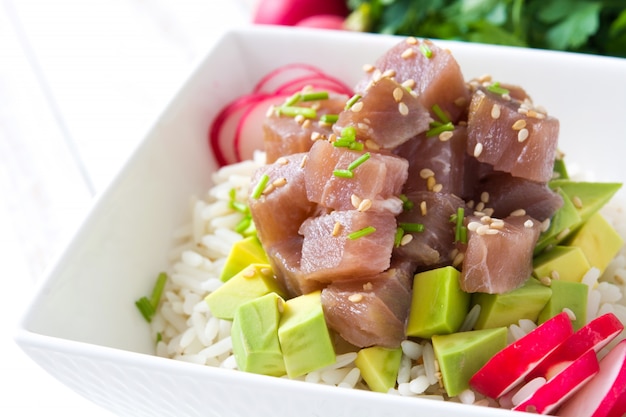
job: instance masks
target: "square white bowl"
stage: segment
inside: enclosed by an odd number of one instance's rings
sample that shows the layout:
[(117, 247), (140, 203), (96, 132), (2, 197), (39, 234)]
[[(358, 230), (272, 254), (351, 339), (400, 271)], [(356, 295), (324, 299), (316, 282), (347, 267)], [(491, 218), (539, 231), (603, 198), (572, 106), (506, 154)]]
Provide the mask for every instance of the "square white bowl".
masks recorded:
[[(43, 368), (83, 396), (121, 416), (247, 416), (252, 415), (345, 416), (399, 416), (427, 415), (504, 416), (513, 414), (508, 411), (344, 389), (208, 367), (156, 357), (147, 324), (138, 313), (133, 301), (150, 291), (157, 273), (166, 268), (173, 230), (188, 219), (188, 197), (203, 194), (210, 185), (210, 175), (217, 168), (206, 141), (209, 123), (223, 104), (237, 96), (249, 92), (259, 78), (278, 66), (295, 62), (311, 63), (352, 85), (362, 74), (362, 64), (370, 63), (401, 38), (368, 34), (271, 27), (250, 27), (227, 32), (200, 63), (106, 191), (99, 198), (80, 229), (40, 287), (17, 329), (16, 341), (25, 352)], [(516, 48), (449, 42), (438, 42), (451, 50), (460, 64), (466, 79), (490, 73), (496, 80), (523, 85), (533, 98), (561, 121), (560, 149), (566, 153), (567, 160), (593, 172), (597, 180), (626, 181), (623, 159), (626, 152), (626, 60), (621, 59)]]

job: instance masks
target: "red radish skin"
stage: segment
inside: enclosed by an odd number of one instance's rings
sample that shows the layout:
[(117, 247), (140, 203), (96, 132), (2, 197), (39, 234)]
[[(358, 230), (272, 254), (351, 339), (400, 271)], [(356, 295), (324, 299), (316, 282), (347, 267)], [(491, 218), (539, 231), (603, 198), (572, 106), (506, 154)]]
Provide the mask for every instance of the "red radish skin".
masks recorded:
[(556, 415), (562, 417), (577, 417), (581, 416), (596, 417), (616, 417), (623, 416), (626, 412), (626, 340), (621, 340), (600, 362), (600, 372), (560, 408)]
[(556, 364), (561, 363), (566, 360), (574, 360), (584, 354), (588, 351), (593, 350), (596, 354), (609, 343), (623, 330), (624, 326), (616, 316), (611, 313), (607, 313), (593, 320), (584, 326), (575, 333), (543, 360), (526, 378), (527, 381), (540, 376), (546, 376), (553, 368)]
[(252, 91), (254, 93), (274, 93), (285, 84), (294, 79), (302, 77), (313, 76), (323, 78), (324, 74), (321, 70), (314, 66), (302, 63), (290, 63), (292, 64), (287, 64), (273, 70), (260, 79), (254, 87)]
[(345, 19), (343, 16), (333, 15), (314, 15), (306, 18), (298, 22), (295, 26), (301, 27), (305, 27), (321, 29), (342, 30), (344, 29), (344, 23)]
[(588, 350), (587, 352), (574, 361), (555, 365), (559, 370), (557, 373), (549, 378), (546, 383), (539, 388), (531, 395), (512, 409), (516, 411), (523, 411), (541, 414), (548, 414), (554, 410), (582, 387), (599, 372), (599, 367), (597, 358), (593, 350)]
[(323, 14), (343, 16), (347, 16), (348, 9), (345, 1), (341, 0), (260, 0), (257, 6), (253, 19), (253, 23), (293, 26), (302, 20), (308, 17)]
[(519, 384), (525, 377), (542, 359), (573, 334), (573, 327), (567, 313), (562, 313), (545, 322), (534, 330), (499, 352), (482, 367), (470, 380), (471, 387), (477, 391), (489, 397), (496, 399), (505, 394)]

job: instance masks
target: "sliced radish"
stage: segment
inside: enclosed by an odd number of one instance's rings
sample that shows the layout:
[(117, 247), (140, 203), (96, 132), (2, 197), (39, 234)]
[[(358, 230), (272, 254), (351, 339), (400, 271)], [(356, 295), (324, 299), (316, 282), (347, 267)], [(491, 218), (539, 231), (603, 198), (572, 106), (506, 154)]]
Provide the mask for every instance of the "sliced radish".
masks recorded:
[(324, 90), (330, 93), (335, 93), (350, 96), (353, 94), (353, 90), (343, 82), (333, 77), (326, 75), (312, 74), (314, 75), (307, 75), (293, 79), (285, 83), (275, 90), (275, 94), (292, 94), (302, 90), (305, 87), (310, 86), (317, 90)]
[(607, 313), (593, 320), (581, 328), (550, 354), (534, 369), (527, 375), (526, 381), (541, 376), (546, 376), (556, 364), (561, 363), (566, 360), (574, 360), (584, 354), (588, 351), (592, 350), (597, 353), (620, 333), (625, 328), (617, 317), (611, 313)]
[(310, 16), (299, 21), (295, 26), (302, 27), (306, 27), (322, 29), (343, 30), (344, 26), (345, 19), (343, 16), (326, 14), (320, 14), (318, 15)]
[(560, 408), (556, 415), (563, 417), (576, 417), (580, 416), (599, 417), (612, 417), (623, 416), (626, 412), (626, 340), (622, 340), (601, 360), (599, 373)]
[(291, 26), (308, 17), (322, 14), (325, 15), (331, 15), (346, 16), (349, 12), (346, 2), (342, 0), (259, 0), (257, 6), (253, 13), (252, 20), (255, 23), (265, 24), (284, 25)]
[(523, 411), (541, 414), (548, 414), (554, 410), (584, 386), (599, 370), (598, 361), (594, 350), (589, 350), (572, 362), (566, 361), (553, 366), (559, 370), (547, 379), (546, 383), (541, 386), (533, 393), (513, 408), (516, 411)]
[(284, 65), (272, 71), (263, 77), (255, 86), (252, 91), (254, 93), (262, 93), (275, 94), (284, 84), (301, 77), (309, 76), (324, 77), (324, 73), (318, 68), (312, 65), (301, 63), (293, 63), (291, 64)]
[(486, 363), (470, 380), (470, 385), (477, 391), (491, 398), (498, 398), (518, 385), (537, 364), (560, 344), (573, 334), (573, 327), (567, 313), (561, 313), (548, 320), (526, 335), (499, 352)]
[(252, 158), (255, 150), (259, 150), (263, 149), (263, 132), (262, 127), (268, 111), (272, 105), (280, 105), (289, 95), (272, 95), (256, 102), (250, 106), (247, 106), (239, 120), (234, 137), (234, 142), (235, 156), (238, 161), (246, 160)]

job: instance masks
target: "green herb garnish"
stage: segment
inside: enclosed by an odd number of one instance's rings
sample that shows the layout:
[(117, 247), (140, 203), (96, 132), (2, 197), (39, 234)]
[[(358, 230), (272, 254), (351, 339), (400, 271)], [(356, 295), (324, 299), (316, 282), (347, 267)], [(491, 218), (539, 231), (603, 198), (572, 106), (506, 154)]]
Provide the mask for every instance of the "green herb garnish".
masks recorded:
[(346, 103), (346, 104), (344, 108), (346, 110), (350, 109), (361, 97), (362, 96), (358, 94), (354, 94)]
[(354, 174), (352, 171), (345, 169), (337, 169), (333, 171), (333, 175), (340, 178), (353, 178)]
[(264, 174), (260, 177), (259, 181), (253, 190), (251, 197), (254, 199), (259, 199), (263, 193), (269, 181), (269, 177), (267, 174)]
[(317, 116), (316, 110), (310, 107), (292, 106), (282, 106), (277, 109), (278, 114), (287, 116), (292, 117), (300, 116), (311, 119), (315, 119)]
[(337, 115), (339, 114), (325, 114), (321, 116), (320, 117), (320, 122), (322, 122), (328, 124), (333, 124), (333, 123), (337, 122), (339, 116)]
[(451, 222), (455, 223), (455, 243), (459, 242), (464, 244), (467, 243), (467, 228), (464, 224), (464, 208), (460, 207), (457, 210), (456, 214), (453, 214), (450, 219)]
[(509, 94), (510, 91), (508, 89), (501, 87), (499, 82), (495, 82), (485, 88), (489, 91), (495, 94), (502, 95)]
[(420, 223), (409, 223), (401, 222), (397, 225), (405, 232), (410, 233), (419, 233), (424, 231), (424, 225)]
[(432, 58), (433, 54), (432, 50), (429, 47), (426, 43), (422, 42), (419, 47), (420, 50), (425, 57), (429, 59)]
[(348, 171), (353, 171), (358, 167), (368, 160), (371, 156), (370, 152), (366, 152), (358, 158), (351, 163), (348, 167)]
[(402, 241), (402, 239), (404, 235), (404, 231), (401, 227), (397, 227), (396, 230), (394, 237), (394, 245), (395, 247), (399, 247)]
[(400, 194), (398, 197), (402, 200), (403, 204), (403, 210), (406, 211), (413, 209), (414, 205), (414, 203), (410, 200), (408, 198), (405, 194)]
[(162, 272), (158, 276), (150, 297), (149, 298), (145, 296), (140, 298), (141, 299), (136, 300), (135, 304), (139, 310), (146, 321), (150, 322), (155, 314), (163, 292), (168, 277), (166, 273)]
[(371, 226), (367, 226), (367, 227), (351, 233), (347, 236), (349, 239), (354, 240), (371, 234), (375, 232), (376, 231), (375, 227)]

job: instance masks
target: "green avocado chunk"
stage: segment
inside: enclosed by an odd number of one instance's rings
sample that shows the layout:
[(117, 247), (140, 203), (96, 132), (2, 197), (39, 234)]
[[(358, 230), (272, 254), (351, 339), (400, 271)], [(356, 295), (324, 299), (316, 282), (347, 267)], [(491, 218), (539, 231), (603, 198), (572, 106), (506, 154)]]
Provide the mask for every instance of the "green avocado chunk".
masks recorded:
[(321, 303), (321, 291), (316, 291), (307, 294), (298, 296), (286, 301), (284, 311), (279, 326), (278, 335), (282, 350), (287, 374), (291, 379), (323, 367), (333, 364), (336, 360), (333, 344), (326, 324)]
[(414, 278), (412, 302), (407, 327), (407, 335), (416, 337), (429, 338), (436, 334), (449, 334), (457, 331), (463, 322), (467, 314), (471, 295), (461, 290), (459, 283), (460, 272), (451, 266), (447, 266), (415, 274)]
[(553, 317), (563, 312), (564, 308), (570, 309), (577, 318), (572, 323), (573, 329), (578, 330), (586, 324), (586, 316), (588, 292), (588, 285), (577, 282), (571, 282), (560, 280), (553, 280), (550, 287), (552, 291), (552, 296), (544, 308), (540, 313), (538, 319), (538, 324), (541, 324)]
[(227, 320), (232, 320), (236, 310), (241, 304), (269, 293), (274, 292), (284, 298), (286, 295), (273, 274), (273, 270), (269, 264), (251, 264), (237, 274), (214, 291), (209, 294), (205, 299), (211, 312), (215, 317)]
[(393, 349), (377, 346), (370, 347), (361, 349), (357, 354), (355, 364), (359, 370), (364, 380), (372, 391), (385, 393), (395, 386), (401, 362), (402, 354), (402, 348), (397, 348)]
[(556, 179), (549, 182), (550, 189), (561, 189), (569, 198), (574, 204), (581, 218), (580, 224), (585, 222), (595, 213), (607, 203), (622, 186), (622, 183), (598, 182), (582, 182), (563, 179)]
[(259, 240), (256, 236), (250, 236), (239, 241), (233, 244), (221, 273), (220, 279), (225, 282), (227, 281), (249, 265), (257, 263), (261, 264), (265, 264), (269, 263), (266, 253)]
[(534, 250), (535, 255), (541, 253), (544, 249), (555, 246), (565, 239), (575, 227), (581, 224), (581, 217), (573, 203), (565, 192), (559, 188), (554, 189), (563, 199), (563, 205), (552, 217), (549, 228), (540, 235)]
[(566, 244), (570, 246), (580, 248), (592, 267), (597, 267), (602, 273), (622, 247), (624, 243), (623, 239), (606, 219), (599, 213), (595, 213), (583, 225)]
[(533, 276), (540, 280), (544, 277), (553, 278), (558, 275), (558, 279), (573, 282), (581, 282), (584, 275), (591, 267), (587, 258), (581, 248), (573, 246), (568, 246), (558, 245), (553, 248), (542, 253), (533, 260)]
[(277, 293), (270, 293), (240, 305), (235, 312), (231, 329), (231, 334), (234, 357), (240, 370), (248, 372), (272, 376), (283, 376), (286, 372), (278, 336), (278, 328), (284, 301)]
[(483, 329), (507, 326), (517, 323), (522, 319), (527, 319), (536, 321), (540, 313), (550, 299), (552, 292), (550, 288), (542, 284), (536, 278), (529, 278), (521, 287), (503, 294), (498, 294), (476, 293), (472, 295), (472, 304), (481, 306), (479, 317), (474, 327), (476, 329)]
[(432, 337), (432, 341), (435, 354), (442, 376), (444, 387), (449, 396), (456, 396), (469, 387), (469, 379), (498, 352), (506, 347), (507, 341), (507, 330), (505, 326), (497, 328), (455, 333), (447, 335), (436, 335)]

